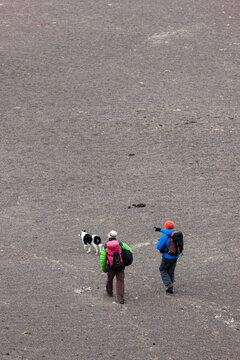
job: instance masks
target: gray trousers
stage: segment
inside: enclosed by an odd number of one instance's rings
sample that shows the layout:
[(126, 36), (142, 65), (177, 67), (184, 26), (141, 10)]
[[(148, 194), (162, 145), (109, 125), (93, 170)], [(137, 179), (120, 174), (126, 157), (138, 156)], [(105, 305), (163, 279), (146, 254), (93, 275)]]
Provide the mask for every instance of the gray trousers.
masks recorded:
[(161, 277), (164, 285), (167, 286), (174, 283), (174, 277), (177, 260), (178, 259), (166, 259), (162, 257), (162, 260), (159, 268)]

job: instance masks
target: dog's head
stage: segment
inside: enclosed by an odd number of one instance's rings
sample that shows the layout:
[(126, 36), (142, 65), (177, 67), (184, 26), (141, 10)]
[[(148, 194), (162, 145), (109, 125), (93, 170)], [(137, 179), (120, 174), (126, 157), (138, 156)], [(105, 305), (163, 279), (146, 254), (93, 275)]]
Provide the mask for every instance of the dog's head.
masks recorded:
[(91, 244), (92, 240), (92, 235), (88, 233), (84, 230), (82, 232), (81, 230), (80, 236), (84, 244)]
[(80, 237), (81, 237), (82, 241), (84, 237), (87, 233), (86, 230), (82, 230), (78, 235)]

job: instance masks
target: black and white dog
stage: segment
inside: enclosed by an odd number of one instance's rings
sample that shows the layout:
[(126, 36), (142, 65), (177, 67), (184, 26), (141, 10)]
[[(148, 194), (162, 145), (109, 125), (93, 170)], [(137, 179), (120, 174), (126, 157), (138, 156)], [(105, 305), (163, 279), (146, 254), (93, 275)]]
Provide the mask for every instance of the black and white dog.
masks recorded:
[(84, 230), (79, 234), (78, 234), (81, 238), (82, 242), (84, 246), (84, 251), (85, 249), (86, 253), (90, 253), (91, 249), (91, 246), (92, 244), (96, 252), (96, 255), (100, 254), (102, 249), (102, 245), (101, 238), (97, 235), (91, 235)]

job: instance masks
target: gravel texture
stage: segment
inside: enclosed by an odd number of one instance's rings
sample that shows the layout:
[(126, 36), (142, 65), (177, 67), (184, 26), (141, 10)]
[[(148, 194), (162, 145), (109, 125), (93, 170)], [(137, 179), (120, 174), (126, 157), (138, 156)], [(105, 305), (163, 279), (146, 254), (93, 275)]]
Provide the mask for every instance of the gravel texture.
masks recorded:
[[(2, 0), (0, 4), (1, 20), (0, 30), (1, 50), (1, 114), (0, 131), (1, 143), (0, 186), (1, 192), (0, 291), (0, 360), (91, 360), (102, 359), (155, 360), (236, 360), (240, 359), (239, 254), (239, 98), (240, 3), (236, 0), (132, 0), (112, 1)], [(98, 255), (84, 253), (78, 234), (83, 229), (101, 236), (104, 243), (109, 230), (116, 229), (119, 239), (129, 244), (134, 250), (134, 263), (126, 271), (126, 293), (124, 306), (117, 304), (115, 298), (108, 298), (105, 293), (105, 274), (101, 273)], [(155, 248), (160, 234), (154, 232), (153, 226), (163, 226), (166, 220), (174, 220), (177, 229), (184, 232), (185, 250), (177, 265), (174, 295), (166, 295), (159, 274), (160, 255)]]

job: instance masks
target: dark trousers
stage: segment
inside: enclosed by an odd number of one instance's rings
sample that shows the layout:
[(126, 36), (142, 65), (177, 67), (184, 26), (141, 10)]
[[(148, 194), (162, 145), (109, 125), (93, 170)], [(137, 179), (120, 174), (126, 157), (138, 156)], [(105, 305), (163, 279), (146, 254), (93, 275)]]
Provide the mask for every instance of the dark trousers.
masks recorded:
[(117, 297), (118, 301), (124, 300), (124, 279), (125, 275), (124, 270), (120, 270), (120, 271), (109, 269), (107, 273), (107, 278), (106, 287), (107, 293), (109, 296), (113, 296), (113, 280), (116, 275), (116, 289)]
[(167, 286), (174, 283), (174, 277), (177, 260), (178, 259), (166, 259), (162, 257), (162, 260), (159, 268), (162, 280), (164, 285)]

